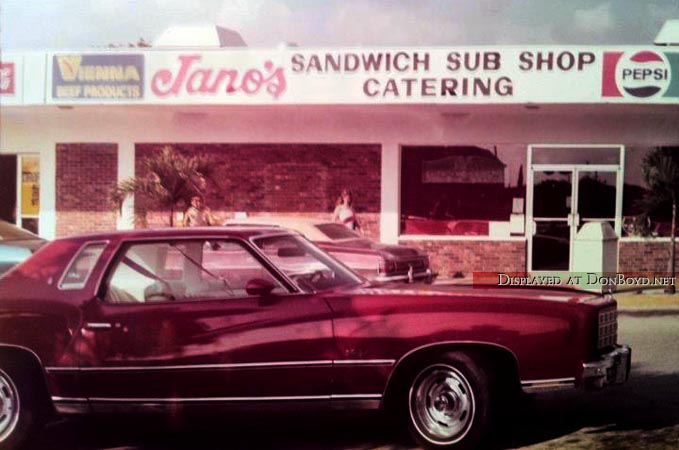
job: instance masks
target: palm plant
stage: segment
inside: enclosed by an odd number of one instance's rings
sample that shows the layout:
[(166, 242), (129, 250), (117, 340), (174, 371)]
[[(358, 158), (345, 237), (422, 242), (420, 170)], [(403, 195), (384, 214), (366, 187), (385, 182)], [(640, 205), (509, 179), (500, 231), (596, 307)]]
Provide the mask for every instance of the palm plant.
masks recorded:
[[(670, 253), (669, 270), (672, 277), (676, 275), (676, 265), (675, 261), (676, 247), (677, 204), (679, 200), (679, 148), (673, 147), (657, 147), (644, 158), (642, 169), (644, 178), (648, 188), (642, 200), (641, 205), (644, 211), (644, 215), (647, 217), (660, 211), (671, 211)], [(673, 284), (670, 288), (671, 293), (676, 292)]]
[(170, 227), (174, 226), (174, 220), (175, 212), (180, 205), (189, 203), (192, 196), (204, 194), (207, 180), (214, 182), (212, 178), (215, 167), (214, 163), (207, 158), (200, 156), (186, 156), (170, 146), (165, 146), (160, 152), (153, 156), (146, 158), (142, 161), (144, 176), (130, 178), (122, 181), (112, 190), (111, 199), (120, 212), (123, 203), (130, 195), (135, 197), (135, 217), (145, 227), (147, 214), (151, 210), (168, 210)]

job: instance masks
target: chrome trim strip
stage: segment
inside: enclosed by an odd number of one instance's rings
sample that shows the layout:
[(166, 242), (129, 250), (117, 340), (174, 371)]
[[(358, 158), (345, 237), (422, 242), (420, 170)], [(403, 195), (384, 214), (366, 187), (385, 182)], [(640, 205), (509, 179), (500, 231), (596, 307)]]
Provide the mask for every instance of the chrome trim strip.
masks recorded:
[(381, 399), (383, 394), (334, 394), (329, 397), (333, 400), (352, 399)]
[(341, 394), (339, 395), (312, 395), (290, 396), (273, 396), (251, 397), (202, 397), (180, 398), (119, 398), (95, 397), (89, 398), (90, 402), (119, 403), (183, 403), (206, 402), (233, 402), (284, 401), (313, 400), (341, 400), (345, 399), (349, 400), (364, 399), (368, 400), (373, 399), (381, 399), (383, 394)]
[(315, 367), (319, 366), (344, 365), (393, 365), (396, 360), (386, 359), (375, 359), (373, 360), (327, 360), (305, 361), (260, 362), (254, 363), (211, 364), (197, 365), (180, 365), (158, 366), (122, 366), (100, 367), (47, 367), (46, 372), (99, 372), (122, 371), (153, 371), (176, 370), (198, 370), (221, 369), (265, 368), (270, 367)]
[(295, 361), (273, 362), (249, 363), (221, 364), (189, 365), (149, 366), (122, 366), (100, 367), (82, 367), (78, 368), (68, 367), (63, 368), (57, 367), (50, 367), (46, 369), (49, 371), (70, 371), (93, 372), (126, 371), (154, 371), (177, 370), (198, 370), (221, 369), (257, 368), (276, 367), (291, 367), (332, 366), (332, 360), (320, 360), (318, 361)]
[(397, 361), (393, 359), (375, 359), (373, 360), (334, 360), (333, 363), (335, 365), (392, 365)]
[(60, 372), (77, 372), (81, 369), (77, 367), (47, 367), (46, 366), (45, 371), (49, 373)]
[(545, 379), (535, 380), (531, 380), (521, 381), (521, 386), (529, 385), (548, 384), (568, 382), (575, 382), (575, 378), (573, 377), (569, 377), (567, 378)]
[(250, 401), (284, 401), (307, 400), (329, 400), (331, 396), (281, 396), (279, 397), (211, 397), (189, 398), (118, 398), (96, 397), (90, 398), (90, 402), (130, 403), (182, 403), (205, 402)]
[(521, 386), (524, 392), (529, 393), (536, 393), (555, 390), (571, 389), (575, 387), (575, 378), (560, 378), (558, 379), (530, 380), (521, 382)]
[(52, 396), (51, 398), (53, 402), (86, 402), (89, 400), (86, 398), (64, 397), (56, 396)]

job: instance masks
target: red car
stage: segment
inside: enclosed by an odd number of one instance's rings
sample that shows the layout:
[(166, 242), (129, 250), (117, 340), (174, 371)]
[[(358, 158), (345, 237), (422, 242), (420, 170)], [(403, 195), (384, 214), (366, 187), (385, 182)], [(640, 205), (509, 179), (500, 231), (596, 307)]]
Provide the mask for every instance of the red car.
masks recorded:
[(471, 448), (484, 438), (496, 412), (522, 392), (571, 387), (596, 388), (625, 382), (629, 374), (630, 348), (617, 345), (616, 302), (609, 297), (570, 291), (501, 288), (455, 287), (449, 292), (436, 292), (437, 286), (418, 285), (418, 289), (371, 284), (336, 261), (300, 235), (277, 228), (227, 227), (134, 231), (82, 236), (51, 241), (0, 279), (0, 447), (13, 449), (53, 414), (72, 414), (151, 411), (176, 412), (178, 408), (343, 408), (382, 409), (397, 412), (419, 444), (432, 448)]

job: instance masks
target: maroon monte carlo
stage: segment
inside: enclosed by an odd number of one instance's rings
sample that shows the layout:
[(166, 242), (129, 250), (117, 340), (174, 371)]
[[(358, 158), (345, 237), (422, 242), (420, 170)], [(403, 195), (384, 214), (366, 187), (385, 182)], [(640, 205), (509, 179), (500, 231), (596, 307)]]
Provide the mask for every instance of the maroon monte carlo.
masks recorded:
[(496, 412), (523, 392), (570, 387), (597, 388), (626, 381), (629, 373), (630, 348), (616, 345), (616, 302), (609, 297), (554, 290), (456, 287), (447, 292), (436, 292), (436, 286), (418, 285), (418, 289), (370, 284), (296, 233), (265, 227), (224, 227), (122, 232), (75, 237), (52, 241), (0, 279), (0, 448), (15, 448), (49, 415), (154, 410), (176, 411), (177, 407), (267, 408), (381, 408), (398, 413), (419, 443), (430, 448), (470, 448), (486, 436)]

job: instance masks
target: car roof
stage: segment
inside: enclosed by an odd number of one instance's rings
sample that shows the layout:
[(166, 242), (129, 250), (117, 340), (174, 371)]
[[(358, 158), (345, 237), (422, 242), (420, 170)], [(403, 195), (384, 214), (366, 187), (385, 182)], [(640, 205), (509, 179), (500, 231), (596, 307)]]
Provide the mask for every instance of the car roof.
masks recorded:
[(249, 239), (256, 236), (283, 233), (288, 231), (279, 227), (264, 226), (252, 227), (227, 227), (213, 226), (211, 227), (189, 227), (162, 228), (146, 229), (124, 230), (92, 233), (76, 235), (63, 238), (59, 240), (75, 240), (88, 241), (150, 239), (163, 238), (181, 238), (202, 237), (207, 235), (212, 236), (228, 237), (245, 239)]
[(241, 225), (258, 226), (275, 225), (279, 227), (291, 229), (302, 234), (313, 241), (330, 241), (331, 239), (320, 230), (316, 225), (329, 224), (333, 224), (328, 220), (319, 220), (314, 218), (300, 217), (286, 217), (264, 216), (253, 216), (245, 218), (227, 220), (224, 224), (230, 227)]

